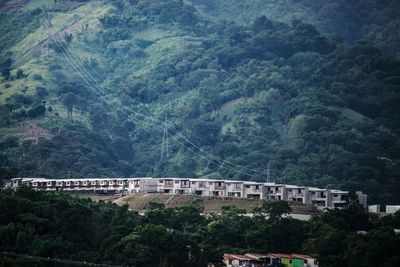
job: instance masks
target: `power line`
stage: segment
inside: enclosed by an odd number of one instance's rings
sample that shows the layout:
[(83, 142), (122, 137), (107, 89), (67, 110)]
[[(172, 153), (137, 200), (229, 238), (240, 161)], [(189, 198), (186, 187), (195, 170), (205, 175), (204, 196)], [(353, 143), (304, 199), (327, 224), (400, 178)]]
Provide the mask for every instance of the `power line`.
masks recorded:
[(165, 121), (163, 127), (162, 148), (161, 146), (161, 161), (164, 161), (165, 157), (168, 159), (169, 157), (169, 138), (168, 130), (166, 126), (167, 124), (165, 119)]
[[(199, 150), (199, 152), (204, 153), (206, 158), (213, 161), (226, 164), (225, 168), (229, 168), (239, 173), (245, 174), (251, 176), (258, 174), (265, 175), (265, 173), (242, 166), (221, 158), (210, 153), (206, 151), (194, 143), (175, 128), (168, 124), (152, 117), (148, 116), (129, 108), (122, 106), (122, 108), (131, 112), (132, 113), (157, 125), (163, 125), (167, 132), (170, 130), (174, 132), (180, 138), (185, 142), (191, 146)], [(45, 27), (48, 31), (53, 33), (52, 37), (56, 44), (66, 56), (67, 61), (71, 64), (74, 69), (83, 80), (90, 88), (95, 89), (97, 88), (101, 93), (107, 94), (107, 93), (96, 80), (97, 79), (93, 78), (83, 65), (69, 53), (68, 48), (69, 47), (65, 48), (63, 44), (54, 37), (55, 33), (51, 31), (52, 26), (49, 20), (49, 17), (47, 13), (47, 26), (45, 22)], [(119, 103), (112, 104), (95, 90), (93, 91), (100, 96), (106, 103), (121, 111), (120, 108), (121, 104)], [(241, 170), (246, 169), (254, 174), (250, 174)], [(191, 151), (199, 155), (201, 154), (193, 150)], [(118, 99), (114, 98), (112, 102), (114, 102)]]
[[(240, 168), (245, 168), (242, 166), (240, 166), (229, 162), (213, 155), (205, 151), (201, 148), (199, 147), (187, 138), (177, 130), (171, 126), (162, 122), (160, 123), (162, 124), (169, 128), (174, 130), (176, 134), (177, 134), (187, 142), (191, 145), (198, 149), (202, 152), (206, 154), (207, 157), (212, 160), (238, 166)], [(74, 66), (71, 62), (76, 63), (77, 67), (79, 68), (79, 62), (76, 62), (73, 57), (69, 54), (60, 42), (58, 42), (53, 36), (53, 39), (67, 55), (67, 60), (68, 60), (70, 64)], [(104, 93), (104, 90), (101, 88), (93, 81), (94, 79), (89, 81), (83, 76), (79, 69), (76, 68), (74, 69), (78, 71), (82, 79), (92, 88), (92, 84), (102, 92)], [(129, 109), (130, 111), (139, 116), (152, 121), (154, 123), (160, 124), (158, 123), (161, 122), (157, 120), (152, 117), (150, 117)], [(249, 176), (255, 176), (237, 169), (231, 168), (240, 173), (245, 174)], [(197, 152), (193, 150), (190, 150), (193, 152), (197, 154)], [(104, 101), (109, 104), (111, 104), (106, 100)], [(90, 75), (86, 70), (85, 73)], [(255, 173), (257, 171), (251, 170)], [(84, 69), (83, 65), (81, 67)], [(226, 165), (225, 168), (227, 168)]]
[[(223, 162), (227, 164), (227, 165), (231, 165), (235, 166), (239, 168), (245, 168), (245, 167), (235, 164), (220, 158), (214, 155), (209, 153), (198, 146), (191, 141), (185, 136), (177, 130), (171, 126), (151, 117), (142, 114), (128, 108), (124, 107), (136, 115), (149, 120), (155, 123), (160, 124), (160, 123), (173, 130), (185, 141), (202, 152), (205, 153), (208, 158), (214, 161)], [(74, 68), (79, 72), (82, 79), (92, 88), (92, 84), (102, 92), (104, 93), (104, 90), (95, 83), (93, 78), (89, 81), (83, 76), (79, 69)], [(68, 58), (67, 59), (70, 63), (72, 65), (71, 61), (76, 63), (79, 68), (79, 62), (76, 62), (74, 58), (68, 53), (61, 43), (60, 43), (53, 37), (54, 41), (58, 43), (61, 48), (66, 54)], [(252, 174), (246, 173), (240, 170), (231, 167), (234, 171), (250, 176), (255, 176)], [(264, 175), (265, 174), (254, 170), (250, 170), (250, 171)], [(85, 70), (86, 75), (90, 75), (90, 73)], [(190, 150), (195, 153), (198, 154), (195, 150)], [(104, 101), (109, 104), (111, 104), (106, 100)], [(80, 67), (84, 69), (84, 65)], [(228, 169), (229, 167), (224, 166)]]
[(58, 263), (62, 263), (70, 265), (86, 266), (101, 267), (126, 267), (128, 266), (116, 265), (104, 264), (92, 263), (84, 261), (78, 261), (61, 259), (57, 258), (45, 257), (36, 256), (25, 254), (13, 253), (15, 252), (0, 251), (0, 254), (5, 256), (17, 258), (23, 258), (32, 261), (42, 261)]

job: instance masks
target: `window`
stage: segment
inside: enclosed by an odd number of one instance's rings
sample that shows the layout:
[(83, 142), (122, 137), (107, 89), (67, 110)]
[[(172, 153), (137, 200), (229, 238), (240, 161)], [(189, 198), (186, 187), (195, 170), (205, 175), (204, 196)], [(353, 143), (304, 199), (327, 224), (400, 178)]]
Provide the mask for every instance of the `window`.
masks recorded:
[(333, 197), (338, 197), (338, 194), (333, 194)]
[(259, 189), (259, 186), (257, 185), (256, 184), (255, 189)]
[(246, 185), (246, 188), (250, 188), (250, 185)]
[(179, 184), (179, 181), (175, 181), (175, 184)]
[(159, 183), (164, 183), (164, 180), (159, 180)]
[(292, 260), (289, 260), (289, 264), (292, 264)]
[(301, 189), (298, 189), (298, 192), (299, 194), (303, 192), (302, 191)]
[(292, 189), (289, 189), (288, 192), (292, 192)]

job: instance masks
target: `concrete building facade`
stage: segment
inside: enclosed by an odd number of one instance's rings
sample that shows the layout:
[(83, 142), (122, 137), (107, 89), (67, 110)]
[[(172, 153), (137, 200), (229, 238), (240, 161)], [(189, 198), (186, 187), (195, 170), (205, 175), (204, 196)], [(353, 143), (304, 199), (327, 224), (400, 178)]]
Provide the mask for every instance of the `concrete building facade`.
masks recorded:
[[(154, 193), (177, 194), (196, 195), (210, 197), (233, 197), (254, 199), (277, 200), (283, 200), (287, 201), (313, 205), (321, 208), (332, 207), (343, 207), (348, 201), (349, 191), (323, 189), (311, 187), (281, 184), (231, 180), (202, 179), (182, 178), (159, 178), (143, 177), (141, 178), (88, 178), (66, 179), (26, 178), (13, 178), (10, 182), (6, 183), (6, 187), (15, 188), (25, 185), (37, 190), (56, 191), (90, 191), (108, 193), (118, 193), (122, 192), (135, 193)], [(363, 206), (367, 207), (367, 196), (361, 192), (356, 192), (359, 201)]]

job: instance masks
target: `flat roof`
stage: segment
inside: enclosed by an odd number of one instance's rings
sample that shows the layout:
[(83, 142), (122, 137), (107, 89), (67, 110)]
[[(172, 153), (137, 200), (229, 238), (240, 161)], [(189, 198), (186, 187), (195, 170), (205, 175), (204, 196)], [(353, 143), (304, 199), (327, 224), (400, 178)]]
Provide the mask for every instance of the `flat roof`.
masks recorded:
[(303, 189), (306, 187), (304, 186), (290, 185), (286, 185), (286, 188), (291, 189)]
[(253, 259), (254, 260), (260, 261), (260, 259), (268, 257), (268, 255), (266, 254), (250, 253), (246, 253), (245, 256), (246, 256)]
[(273, 254), (268, 254), (279, 258), (286, 258), (290, 259), (295, 258), (300, 258), (298, 257), (297, 257), (291, 254), (277, 253), (271, 253)]
[(308, 259), (315, 259), (315, 258), (308, 255), (300, 254), (291, 254), (294, 256), (299, 258)]
[(227, 253), (223, 255), (224, 259), (233, 260), (251, 260), (251, 258), (243, 255), (233, 254), (227, 254)]
[[(229, 183), (233, 183), (247, 185), (262, 185), (272, 187), (285, 187), (288, 189), (303, 189), (307, 188), (311, 192), (325, 192), (329, 189), (323, 189), (316, 187), (300, 186), (296, 185), (282, 184), (277, 184), (273, 182), (263, 182), (251, 181), (229, 180), (218, 179), (196, 178), (188, 178), (168, 177), (164, 178), (160, 177), (159, 178), (147, 177), (131, 177), (125, 178), (121, 177), (101, 178), (102, 177), (77, 178), (63, 178), (59, 179), (38, 177), (18, 177), (16, 178), (11, 178), (11, 182), (12, 181), (22, 180), (22, 182), (26, 182), (30, 181), (35, 182), (50, 182), (54, 181), (58, 182), (62, 182), (71, 181), (69, 182), (78, 181), (98, 181), (104, 180), (108, 181), (113, 180), (119, 181), (146, 180), (152, 180), (156, 181), (167, 180), (201, 182), (206, 182)], [(331, 189), (330, 192), (336, 194), (347, 194), (350, 192), (341, 190)]]
[(331, 193), (342, 194), (348, 194), (349, 192), (348, 191), (336, 190), (331, 190)]

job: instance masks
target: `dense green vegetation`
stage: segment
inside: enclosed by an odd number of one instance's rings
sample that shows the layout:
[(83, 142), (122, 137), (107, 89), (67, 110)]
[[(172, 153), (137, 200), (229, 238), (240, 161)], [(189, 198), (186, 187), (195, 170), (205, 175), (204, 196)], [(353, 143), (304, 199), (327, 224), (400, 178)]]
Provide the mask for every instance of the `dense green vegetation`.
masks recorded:
[[(66, 194), (37, 192), (27, 188), (22, 188), (16, 192), (4, 190), (0, 191), (0, 250), (30, 255), (87, 262), (137, 266), (205, 266), (207, 262), (221, 266), (223, 253), (269, 252), (306, 253), (318, 257), (322, 267), (364, 267), (375, 266), (394, 267), (400, 265), (400, 235), (395, 235), (393, 228), (400, 228), (400, 213), (379, 219), (367, 214), (357, 203), (350, 203), (344, 210), (332, 210), (314, 217), (308, 223), (281, 216), (291, 211), (286, 202), (266, 202), (254, 210), (254, 217), (243, 216), (245, 211), (227, 206), (220, 215), (201, 216), (199, 205), (170, 209), (155, 204), (143, 217), (128, 210), (126, 206), (119, 207), (114, 204), (102, 202), (93, 202), (88, 199), (76, 198)], [(55, 266), (50, 263), (33, 261), (25, 258), (0, 257), (1, 266)]]
[[(66, 177), (70, 172), (72, 176), (154, 176), (219, 177), (265, 181), (268, 161), (274, 181), (366, 191), (371, 202), (398, 203), (400, 199), (399, 100), (400, 62), (375, 46), (382, 47), (367, 39), (350, 45), (340, 38), (323, 36), (313, 26), (294, 19), (283, 23), (260, 16), (243, 25), (228, 21), (231, 13), (227, 12), (226, 21), (214, 20), (220, 1), (205, 9), (212, 1), (194, 1), (195, 5), (182, 1), (64, 1), (48, 2), (32, 1), (25, 7), (1, 17), (1, 86), (0, 103), (1, 117), (0, 164), (5, 177), (24, 176)], [(383, 7), (372, 1), (355, 1), (342, 7), (360, 8), (360, 14), (368, 13), (369, 17), (359, 22), (356, 27), (380, 25), (386, 26), (399, 10), (392, 1)], [(338, 23), (348, 21), (321, 15), (318, 20), (339, 29), (348, 29)], [(313, 23), (325, 33), (329, 31), (314, 21), (306, 21)], [(349, 39), (346, 33), (331, 31)], [(297, 1), (296, 8), (308, 1)], [(353, 42), (365, 35), (350, 38)], [(351, 13), (346, 17), (357, 20)], [(288, 1), (288, 10), (294, 10)]]
[(192, 2), (200, 9), (214, 19), (219, 20), (230, 20), (244, 25), (249, 24), (258, 17), (264, 15), (273, 20), (289, 23), (295, 20), (299, 20), (313, 25), (321, 32), (325, 35), (332, 36), (336, 36), (352, 43), (363, 39), (371, 42), (376, 46), (380, 47), (384, 50), (399, 56), (398, 47), (400, 39), (397, 33), (400, 22), (399, 18), (400, 16), (399, 3), (395, 0), (354, 0), (352, 1), (340, 0), (331, 1), (327, 0), (318, 1), (308, 0), (250, 0), (246, 1), (234, 0), (229, 1), (221, 0), (193, 0)]

